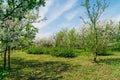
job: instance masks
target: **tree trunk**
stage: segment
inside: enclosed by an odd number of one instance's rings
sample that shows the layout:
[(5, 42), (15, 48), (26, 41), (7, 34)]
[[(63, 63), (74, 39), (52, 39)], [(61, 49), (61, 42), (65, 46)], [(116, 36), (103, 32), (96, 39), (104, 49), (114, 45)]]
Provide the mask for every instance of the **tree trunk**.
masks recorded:
[(6, 59), (7, 47), (6, 47), (4, 55), (4, 71), (6, 68)]
[(95, 49), (94, 58), (94, 62), (96, 62), (98, 49), (97, 50), (98, 42), (98, 38), (97, 29), (96, 22), (95, 20), (94, 26), (95, 38)]
[(10, 63), (10, 46), (8, 46), (8, 69), (10, 69), (11, 68)]
[(97, 62), (97, 52), (94, 53), (94, 57), (93, 61), (96, 62)]

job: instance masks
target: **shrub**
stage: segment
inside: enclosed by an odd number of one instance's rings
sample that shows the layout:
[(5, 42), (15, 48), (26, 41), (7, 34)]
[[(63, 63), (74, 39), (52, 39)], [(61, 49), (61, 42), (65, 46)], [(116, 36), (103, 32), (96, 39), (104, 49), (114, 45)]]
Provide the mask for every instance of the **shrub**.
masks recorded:
[(28, 55), (29, 54), (48, 54), (59, 57), (75, 57), (76, 55), (73, 50), (72, 48), (66, 47), (53, 47), (55, 48), (50, 47), (46, 47), (42, 48), (38, 46), (35, 46), (30, 48), (27, 50)]
[(50, 54), (52, 47), (44, 47), (43, 50), (44, 53), (46, 54)]
[(61, 48), (63, 47), (56, 47), (51, 50), (51, 55), (59, 57), (75, 57), (76, 56), (72, 48), (65, 47)]
[(112, 54), (109, 49), (108, 49), (105, 47), (100, 47), (98, 50), (98, 54), (97, 55), (103, 56), (112, 55)]
[(34, 47), (30, 47), (27, 51), (28, 54), (43, 54), (44, 52), (43, 53), (43, 48), (42, 48), (38, 46), (36, 47), (35, 45)]
[(0, 80), (7, 80), (5, 78), (9, 76), (10, 74), (10, 73), (6, 71), (2, 71), (1, 73), (0, 71)]

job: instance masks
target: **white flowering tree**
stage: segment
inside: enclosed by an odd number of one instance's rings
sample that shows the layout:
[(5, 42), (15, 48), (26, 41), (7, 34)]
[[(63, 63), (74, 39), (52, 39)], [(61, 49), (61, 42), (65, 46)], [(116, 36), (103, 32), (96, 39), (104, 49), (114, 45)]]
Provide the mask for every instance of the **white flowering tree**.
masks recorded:
[[(6, 52), (8, 52), (8, 67), (10, 70), (10, 54), (11, 46), (15, 46), (15, 45), (20, 43), (20, 40), (24, 37), (28, 38), (29, 40), (33, 38), (34, 37), (36, 32), (37, 32), (37, 29), (33, 26), (30, 24), (37, 18), (34, 16), (33, 18), (32, 15), (36, 15), (37, 15), (38, 9), (40, 6), (44, 6), (45, 4), (45, 0), (0, 0), (0, 40), (2, 45), (4, 45), (4, 70), (6, 67)], [(31, 15), (28, 14), (33, 14)]]

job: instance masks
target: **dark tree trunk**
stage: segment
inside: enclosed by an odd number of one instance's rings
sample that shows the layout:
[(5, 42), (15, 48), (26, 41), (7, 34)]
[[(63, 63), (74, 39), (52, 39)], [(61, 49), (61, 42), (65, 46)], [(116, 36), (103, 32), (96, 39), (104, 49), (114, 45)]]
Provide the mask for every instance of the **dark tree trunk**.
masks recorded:
[(10, 63), (10, 46), (8, 46), (8, 69), (10, 69), (11, 68)]
[(94, 57), (93, 61), (96, 62), (97, 62), (97, 52), (94, 53)]
[(6, 47), (4, 55), (4, 71), (6, 68), (6, 59), (7, 47)]

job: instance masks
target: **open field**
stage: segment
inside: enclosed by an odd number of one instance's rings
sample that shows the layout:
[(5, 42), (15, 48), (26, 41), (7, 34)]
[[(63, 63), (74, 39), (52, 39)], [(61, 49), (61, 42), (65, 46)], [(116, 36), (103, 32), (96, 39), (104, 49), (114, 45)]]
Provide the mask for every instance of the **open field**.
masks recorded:
[[(48, 55), (43, 54), (41, 55), (26, 54), (25, 52), (15, 52), (11, 54), (11, 67), (12, 67), (10, 75), (6, 78), (3, 79), (8, 80), (120, 80), (120, 52), (114, 52), (113, 55), (107, 56), (99, 56), (98, 59), (98, 63), (93, 63), (91, 62), (92, 56), (81, 56), (83, 55), (73, 58), (65, 58), (55, 57)], [(2, 68), (2, 59), (0, 56), (0, 65)]]

